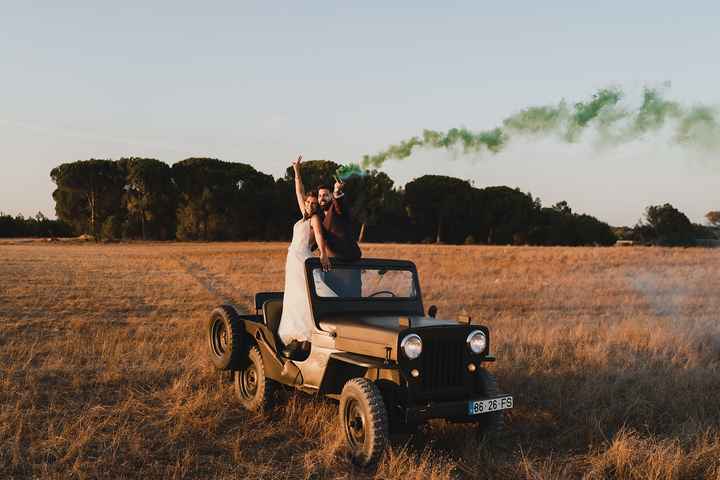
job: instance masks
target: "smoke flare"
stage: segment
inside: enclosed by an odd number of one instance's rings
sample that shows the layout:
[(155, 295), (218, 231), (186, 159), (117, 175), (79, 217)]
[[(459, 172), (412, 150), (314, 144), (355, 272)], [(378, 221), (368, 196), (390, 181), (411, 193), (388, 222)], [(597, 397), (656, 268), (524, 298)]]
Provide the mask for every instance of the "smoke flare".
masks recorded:
[(353, 163), (349, 163), (351, 164), (342, 165), (338, 167), (335, 174), (338, 179), (344, 181), (353, 176), (359, 176), (361, 177), (365, 175), (365, 171), (363, 169), (360, 165)]
[(624, 107), (621, 102), (626, 96), (620, 88), (604, 88), (595, 93), (589, 100), (578, 102), (571, 107), (563, 100), (556, 105), (529, 107), (505, 119), (500, 127), (489, 130), (475, 132), (462, 128), (454, 128), (444, 132), (424, 130), (421, 136), (412, 137), (373, 155), (364, 155), (361, 162), (363, 167), (380, 167), (388, 159), (403, 159), (408, 157), (418, 148), (441, 148), (446, 149), (462, 147), (464, 153), (487, 151), (498, 154), (515, 136), (554, 136), (567, 143), (578, 142), (586, 130), (594, 130), (603, 143), (617, 145), (635, 140), (647, 134), (659, 131), (667, 126), (672, 126), (674, 132), (672, 138), (675, 143), (695, 146), (709, 150), (720, 149), (720, 120), (717, 109), (702, 105), (688, 108), (665, 98), (660, 90), (652, 88), (644, 88), (640, 105), (633, 109)]

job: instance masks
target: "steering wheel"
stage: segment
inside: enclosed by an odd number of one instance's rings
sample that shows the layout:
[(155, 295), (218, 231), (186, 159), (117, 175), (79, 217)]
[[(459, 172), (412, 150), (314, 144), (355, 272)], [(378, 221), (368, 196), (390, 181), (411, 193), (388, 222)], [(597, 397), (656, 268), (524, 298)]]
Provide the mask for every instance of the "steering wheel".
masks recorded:
[(386, 294), (390, 296), (391, 297), (397, 297), (397, 296), (394, 292), (385, 290), (381, 291), (375, 292), (369, 295), (368, 294), (368, 298), (371, 298), (382, 294)]

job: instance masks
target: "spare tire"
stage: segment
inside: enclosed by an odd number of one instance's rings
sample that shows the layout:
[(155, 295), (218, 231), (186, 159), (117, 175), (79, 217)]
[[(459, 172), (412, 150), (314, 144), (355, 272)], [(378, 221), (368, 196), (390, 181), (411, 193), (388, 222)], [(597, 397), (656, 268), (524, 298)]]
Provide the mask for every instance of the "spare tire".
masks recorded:
[(245, 336), (244, 325), (234, 307), (227, 305), (223, 305), (213, 310), (207, 325), (207, 331), (209, 356), (213, 364), (217, 370), (237, 370), (242, 364), (242, 360), (245, 348)]

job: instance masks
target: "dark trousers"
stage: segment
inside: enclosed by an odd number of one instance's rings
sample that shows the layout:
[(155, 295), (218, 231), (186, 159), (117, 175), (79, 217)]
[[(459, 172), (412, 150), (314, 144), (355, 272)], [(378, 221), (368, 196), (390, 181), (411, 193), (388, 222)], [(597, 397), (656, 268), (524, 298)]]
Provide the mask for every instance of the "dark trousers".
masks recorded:
[(324, 273), (324, 281), (339, 297), (358, 298), (362, 296), (362, 290), (361, 271), (358, 269), (337, 269)]

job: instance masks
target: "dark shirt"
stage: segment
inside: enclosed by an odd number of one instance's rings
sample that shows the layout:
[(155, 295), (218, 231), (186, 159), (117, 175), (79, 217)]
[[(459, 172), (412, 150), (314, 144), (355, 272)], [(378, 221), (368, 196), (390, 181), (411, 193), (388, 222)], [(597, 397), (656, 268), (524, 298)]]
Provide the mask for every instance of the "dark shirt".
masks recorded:
[(361, 251), (354, 237), (353, 223), (345, 204), (344, 196), (333, 197), (332, 205), (327, 209), (323, 211), (322, 221), (325, 233), (325, 237), (330, 256), (343, 260), (354, 261), (361, 258)]

